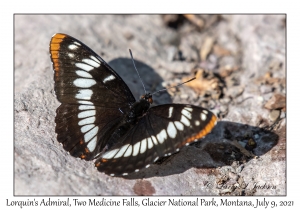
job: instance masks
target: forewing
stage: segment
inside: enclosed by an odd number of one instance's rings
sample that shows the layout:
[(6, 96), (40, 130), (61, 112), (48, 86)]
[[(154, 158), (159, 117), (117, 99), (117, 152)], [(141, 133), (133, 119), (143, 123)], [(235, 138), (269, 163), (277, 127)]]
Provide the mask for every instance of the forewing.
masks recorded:
[(50, 54), (53, 65), (56, 96), (61, 103), (74, 104), (78, 104), (78, 101), (84, 100), (93, 102), (95, 106), (113, 107), (117, 108), (125, 106), (129, 103), (136, 102), (129, 88), (117, 73), (99, 56), (84, 44), (72, 37), (65, 34), (55, 34), (52, 38), (50, 44)]
[(124, 114), (128, 111), (130, 106), (135, 100), (129, 88), (116, 72), (99, 56), (84, 44), (78, 40), (65, 34), (55, 34), (52, 38), (50, 44), (50, 55), (53, 66), (55, 86), (55, 92), (58, 99), (62, 104), (57, 110), (56, 121), (56, 131), (58, 140), (71, 155), (89, 160), (95, 157), (104, 147), (106, 143), (103, 137), (109, 128), (113, 128)]

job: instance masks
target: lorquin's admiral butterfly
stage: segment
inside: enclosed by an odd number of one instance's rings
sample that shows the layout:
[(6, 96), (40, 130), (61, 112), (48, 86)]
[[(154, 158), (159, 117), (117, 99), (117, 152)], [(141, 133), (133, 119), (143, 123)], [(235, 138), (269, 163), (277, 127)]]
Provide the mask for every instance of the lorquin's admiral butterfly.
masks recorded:
[(136, 101), (129, 88), (118, 74), (99, 56), (83, 43), (69, 35), (58, 33), (53, 36), (50, 43), (50, 54), (54, 71), (55, 91), (57, 98), (61, 103), (57, 110), (57, 114), (55, 119), (57, 138), (62, 144), (64, 149), (73, 156), (88, 160), (96, 159), (95, 164), (98, 170), (111, 175), (126, 175), (132, 172), (136, 172), (156, 161), (161, 157), (166, 156), (178, 151), (182, 147), (203, 137), (210, 132), (217, 122), (216, 115), (204, 108), (191, 105), (175, 104), (167, 104), (150, 107), (152, 100), (152, 94), (148, 93), (142, 96), (140, 100)]

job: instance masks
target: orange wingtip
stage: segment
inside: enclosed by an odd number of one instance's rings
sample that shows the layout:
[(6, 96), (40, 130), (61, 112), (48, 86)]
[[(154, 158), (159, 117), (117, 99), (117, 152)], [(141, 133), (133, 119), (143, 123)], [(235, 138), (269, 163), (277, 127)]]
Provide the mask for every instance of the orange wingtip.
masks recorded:
[(53, 67), (56, 72), (56, 76), (58, 76), (58, 71), (60, 70), (59, 59), (59, 55), (60, 45), (63, 40), (66, 36), (66, 35), (57, 33), (53, 36), (50, 43), (50, 50), (51, 58), (53, 63)]
[(193, 136), (188, 138), (183, 142), (182, 142), (181, 146), (186, 145), (184, 144), (190, 143), (197, 139), (199, 139), (205, 136), (209, 133), (211, 132), (211, 131), (214, 127), (217, 120), (217, 117), (214, 115), (213, 115), (210, 121), (200, 132)]
[(53, 40), (53, 38), (62, 39), (66, 37), (66, 35), (65, 34), (57, 33), (53, 35), (52, 38)]
[(58, 51), (60, 48), (60, 44), (66, 36), (67, 35), (61, 34), (55, 34), (52, 38), (50, 44), (50, 51)]

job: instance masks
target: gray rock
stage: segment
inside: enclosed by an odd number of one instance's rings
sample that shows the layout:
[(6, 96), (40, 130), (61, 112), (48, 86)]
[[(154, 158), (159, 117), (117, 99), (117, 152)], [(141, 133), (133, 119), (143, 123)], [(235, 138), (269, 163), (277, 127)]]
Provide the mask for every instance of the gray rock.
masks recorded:
[[(89, 162), (74, 158), (65, 151), (56, 139), (54, 118), (56, 109), (60, 104), (55, 97), (53, 75), (51, 68), (48, 47), (51, 36), (58, 32), (69, 34), (85, 43), (106, 60), (121, 76), (132, 90), (137, 99), (143, 92), (140, 82), (131, 63), (128, 48), (132, 50), (137, 66), (147, 89), (151, 91), (162, 88), (161, 83), (167, 79), (174, 80), (191, 72), (192, 68), (198, 64), (197, 49), (201, 49), (201, 40), (208, 35), (207, 31), (200, 32), (195, 30), (191, 33), (178, 35), (171, 29), (163, 25), (163, 21), (160, 15), (15, 15), (15, 53), (14, 138), (14, 191), (15, 195), (214, 195), (219, 195), (220, 190), (216, 188), (216, 167), (229, 167), (233, 161), (243, 161), (243, 170), (237, 170), (236, 175), (242, 178), (249, 189), (254, 187), (256, 183), (276, 186), (276, 189), (257, 189), (254, 195), (286, 195), (285, 132), (285, 120), (282, 120), (277, 130), (261, 130), (260, 125), (271, 125), (268, 115), (268, 111), (264, 109), (261, 102), (255, 99), (261, 95), (253, 80), (267, 72), (272, 60), (279, 59), (282, 65), (275, 75), (285, 77), (285, 29), (281, 24), (285, 16), (234, 15), (213, 26), (209, 33), (215, 31), (215, 39), (226, 47), (237, 56), (236, 62), (244, 68), (238, 72), (241, 82), (245, 87), (240, 98), (251, 98), (240, 103), (229, 103), (227, 115), (218, 123), (213, 132), (200, 141), (182, 149), (177, 153), (138, 172), (125, 177), (111, 177), (95, 170), (93, 160)], [(244, 136), (248, 129), (252, 132), (258, 145), (252, 152), (260, 157), (255, 159), (247, 157), (232, 142), (232, 140), (249, 138)], [(187, 59), (183, 61), (172, 61), (167, 46), (174, 39), (180, 37), (179, 48)], [(173, 98), (165, 92), (154, 97), (156, 104), (171, 103)], [(191, 97), (184, 98), (176, 97), (176, 102), (196, 104)], [(220, 193), (241, 194), (233, 187)], [(180, 91), (193, 91), (186, 87), (180, 87)], [(196, 45), (196, 50), (190, 47)], [(186, 21), (186, 27), (190, 27)]]

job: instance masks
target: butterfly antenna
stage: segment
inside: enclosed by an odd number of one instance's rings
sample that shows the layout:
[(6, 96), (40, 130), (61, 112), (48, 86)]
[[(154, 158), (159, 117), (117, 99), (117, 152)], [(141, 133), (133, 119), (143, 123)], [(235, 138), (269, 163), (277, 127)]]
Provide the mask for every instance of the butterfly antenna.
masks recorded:
[(143, 82), (137, 69), (135, 65), (135, 64), (132, 54), (131, 50), (129, 49), (130, 54), (132, 59), (133, 64), (138, 75), (143, 86), (143, 87), (146, 95), (146, 90)]
[(153, 95), (159, 92), (164, 91), (168, 89), (177, 87), (189, 82), (197, 78), (195, 77), (193, 77), (193, 78), (186, 81), (175, 86), (170, 87), (163, 89), (157, 91), (151, 94)]

